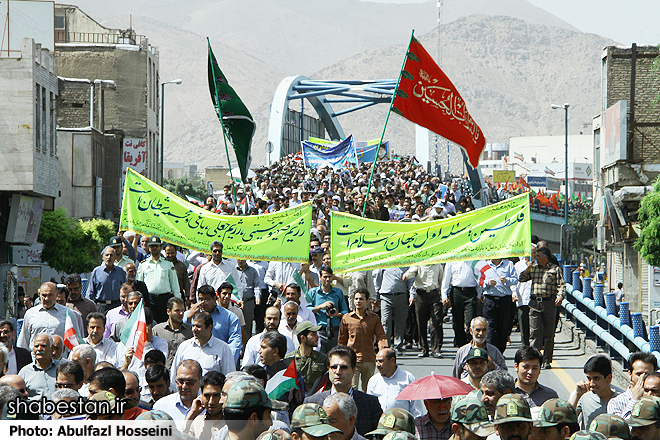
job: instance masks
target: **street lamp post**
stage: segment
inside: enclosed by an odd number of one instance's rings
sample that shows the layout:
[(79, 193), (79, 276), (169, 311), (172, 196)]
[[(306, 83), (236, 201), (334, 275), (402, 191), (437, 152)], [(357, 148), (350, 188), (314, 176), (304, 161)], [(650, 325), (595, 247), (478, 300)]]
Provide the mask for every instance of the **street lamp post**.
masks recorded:
[[(568, 226), (569, 200), (568, 172), (568, 112), (569, 104), (565, 103), (563, 106), (554, 104), (551, 105), (552, 109), (564, 109), (565, 115), (565, 216), (565, 225)], [(565, 249), (566, 254), (564, 257), (564, 261), (566, 261), (568, 256), (568, 249)]]
[(160, 151), (161, 159), (160, 163), (161, 185), (163, 184), (165, 179), (164, 174), (164, 101), (165, 103), (164, 95), (165, 85), (170, 84), (181, 84), (183, 79), (176, 79), (168, 82), (161, 83), (161, 118), (160, 135), (161, 147)]

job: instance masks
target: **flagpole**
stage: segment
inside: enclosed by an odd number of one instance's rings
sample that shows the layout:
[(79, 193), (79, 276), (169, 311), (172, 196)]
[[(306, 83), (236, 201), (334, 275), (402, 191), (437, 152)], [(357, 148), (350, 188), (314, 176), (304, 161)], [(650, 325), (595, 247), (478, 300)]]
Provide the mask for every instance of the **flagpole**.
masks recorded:
[(386, 127), (388, 123), (396, 93), (398, 89), (401, 78), (402, 73), (406, 62), (412, 41), (414, 37), (414, 29), (411, 33), (411, 37), (406, 51), (397, 81), (396, 87), (393, 92), (390, 104), (381, 136), (380, 140), (377, 146), (376, 153), (372, 167), (369, 180), (362, 213), (362, 217), (365, 216), (368, 199), (372, 183), (373, 176), (375, 171), (376, 164), (379, 156), (379, 151), (385, 135)]
[[(234, 179), (233, 180), (233, 176), (230, 158), (228, 150), (227, 142), (224, 124), (223, 117), (220, 104), (220, 100), (218, 94), (216, 80), (215, 82), (216, 74), (215, 70), (212, 64), (213, 74), (213, 85), (215, 97), (216, 107), (216, 112), (220, 120), (226, 154), (227, 157), (230, 175), (232, 191), (235, 202), (235, 213), (237, 210), (237, 198)], [(210, 60), (211, 57), (211, 50), (210, 41), (207, 36), (207, 40), (209, 52), (208, 54)]]

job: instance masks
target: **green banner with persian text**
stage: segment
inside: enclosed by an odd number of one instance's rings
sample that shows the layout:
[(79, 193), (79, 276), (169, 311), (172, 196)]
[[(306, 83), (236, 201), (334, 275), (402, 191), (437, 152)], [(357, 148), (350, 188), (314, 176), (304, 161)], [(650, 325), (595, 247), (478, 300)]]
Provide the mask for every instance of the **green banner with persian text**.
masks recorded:
[(529, 196), (525, 194), (480, 209), (441, 220), (425, 222), (387, 222), (367, 219), (335, 211), (331, 213), (332, 266), (336, 273), (391, 267), (431, 264), (445, 262), (521, 256), (531, 254), (531, 229)]
[(223, 256), (232, 258), (262, 261), (282, 261), (306, 263), (309, 261), (309, 248), (312, 211), (311, 202), (270, 214), (254, 216), (233, 216), (219, 215), (203, 209), (182, 199), (129, 168), (126, 177), (120, 223), (120, 229), (146, 235), (159, 235), (162, 241), (176, 244), (186, 248), (206, 253), (210, 253), (210, 244), (217, 240), (223, 244)]

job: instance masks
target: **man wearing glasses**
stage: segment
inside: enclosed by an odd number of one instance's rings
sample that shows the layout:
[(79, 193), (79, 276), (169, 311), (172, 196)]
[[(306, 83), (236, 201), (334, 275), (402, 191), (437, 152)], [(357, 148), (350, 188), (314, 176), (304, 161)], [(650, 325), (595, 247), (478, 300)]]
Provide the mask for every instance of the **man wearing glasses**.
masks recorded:
[(56, 372), (56, 383), (55, 385), (58, 390), (63, 389), (71, 389), (78, 392), (82, 386), (84, 381), (84, 371), (81, 365), (76, 362), (63, 360), (58, 366)]
[(173, 420), (178, 421), (183, 420), (191, 407), (194, 400), (199, 395), (200, 385), (200, 381), (202, 374), (202, 369), (200, 365), (196, 360), (188, 359), (181, 362), (176, 371), (176, 384), (177, 392), (161, 398), (154, 404), (153, 410), (162, 410), (171, 416)]

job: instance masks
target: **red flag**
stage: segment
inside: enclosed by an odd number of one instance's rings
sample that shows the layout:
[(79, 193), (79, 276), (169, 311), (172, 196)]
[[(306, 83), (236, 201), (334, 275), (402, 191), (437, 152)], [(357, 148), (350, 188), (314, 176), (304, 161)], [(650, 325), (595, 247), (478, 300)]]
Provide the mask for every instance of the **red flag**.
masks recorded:
[(525, 188), (530, 189), (530, 187), (529, 185), (523, 177), (522, 176), (519, 178), (519, 182), (520, 186)]
[(468, 112), (464, 101), (452, 83), (419, 42), (412, 37), (393, 103), (392, 110), (409, 120), (461, 146), (466, 151), (470, 165), (475, 169), (478, 165), (480, 156), (485, 145), (485, 138), (480, 128)]
[(557, 199), (557, 198), (556, 194), (553, 194), (550, 199), (552, 206), (554, 209), (559, 210)]

